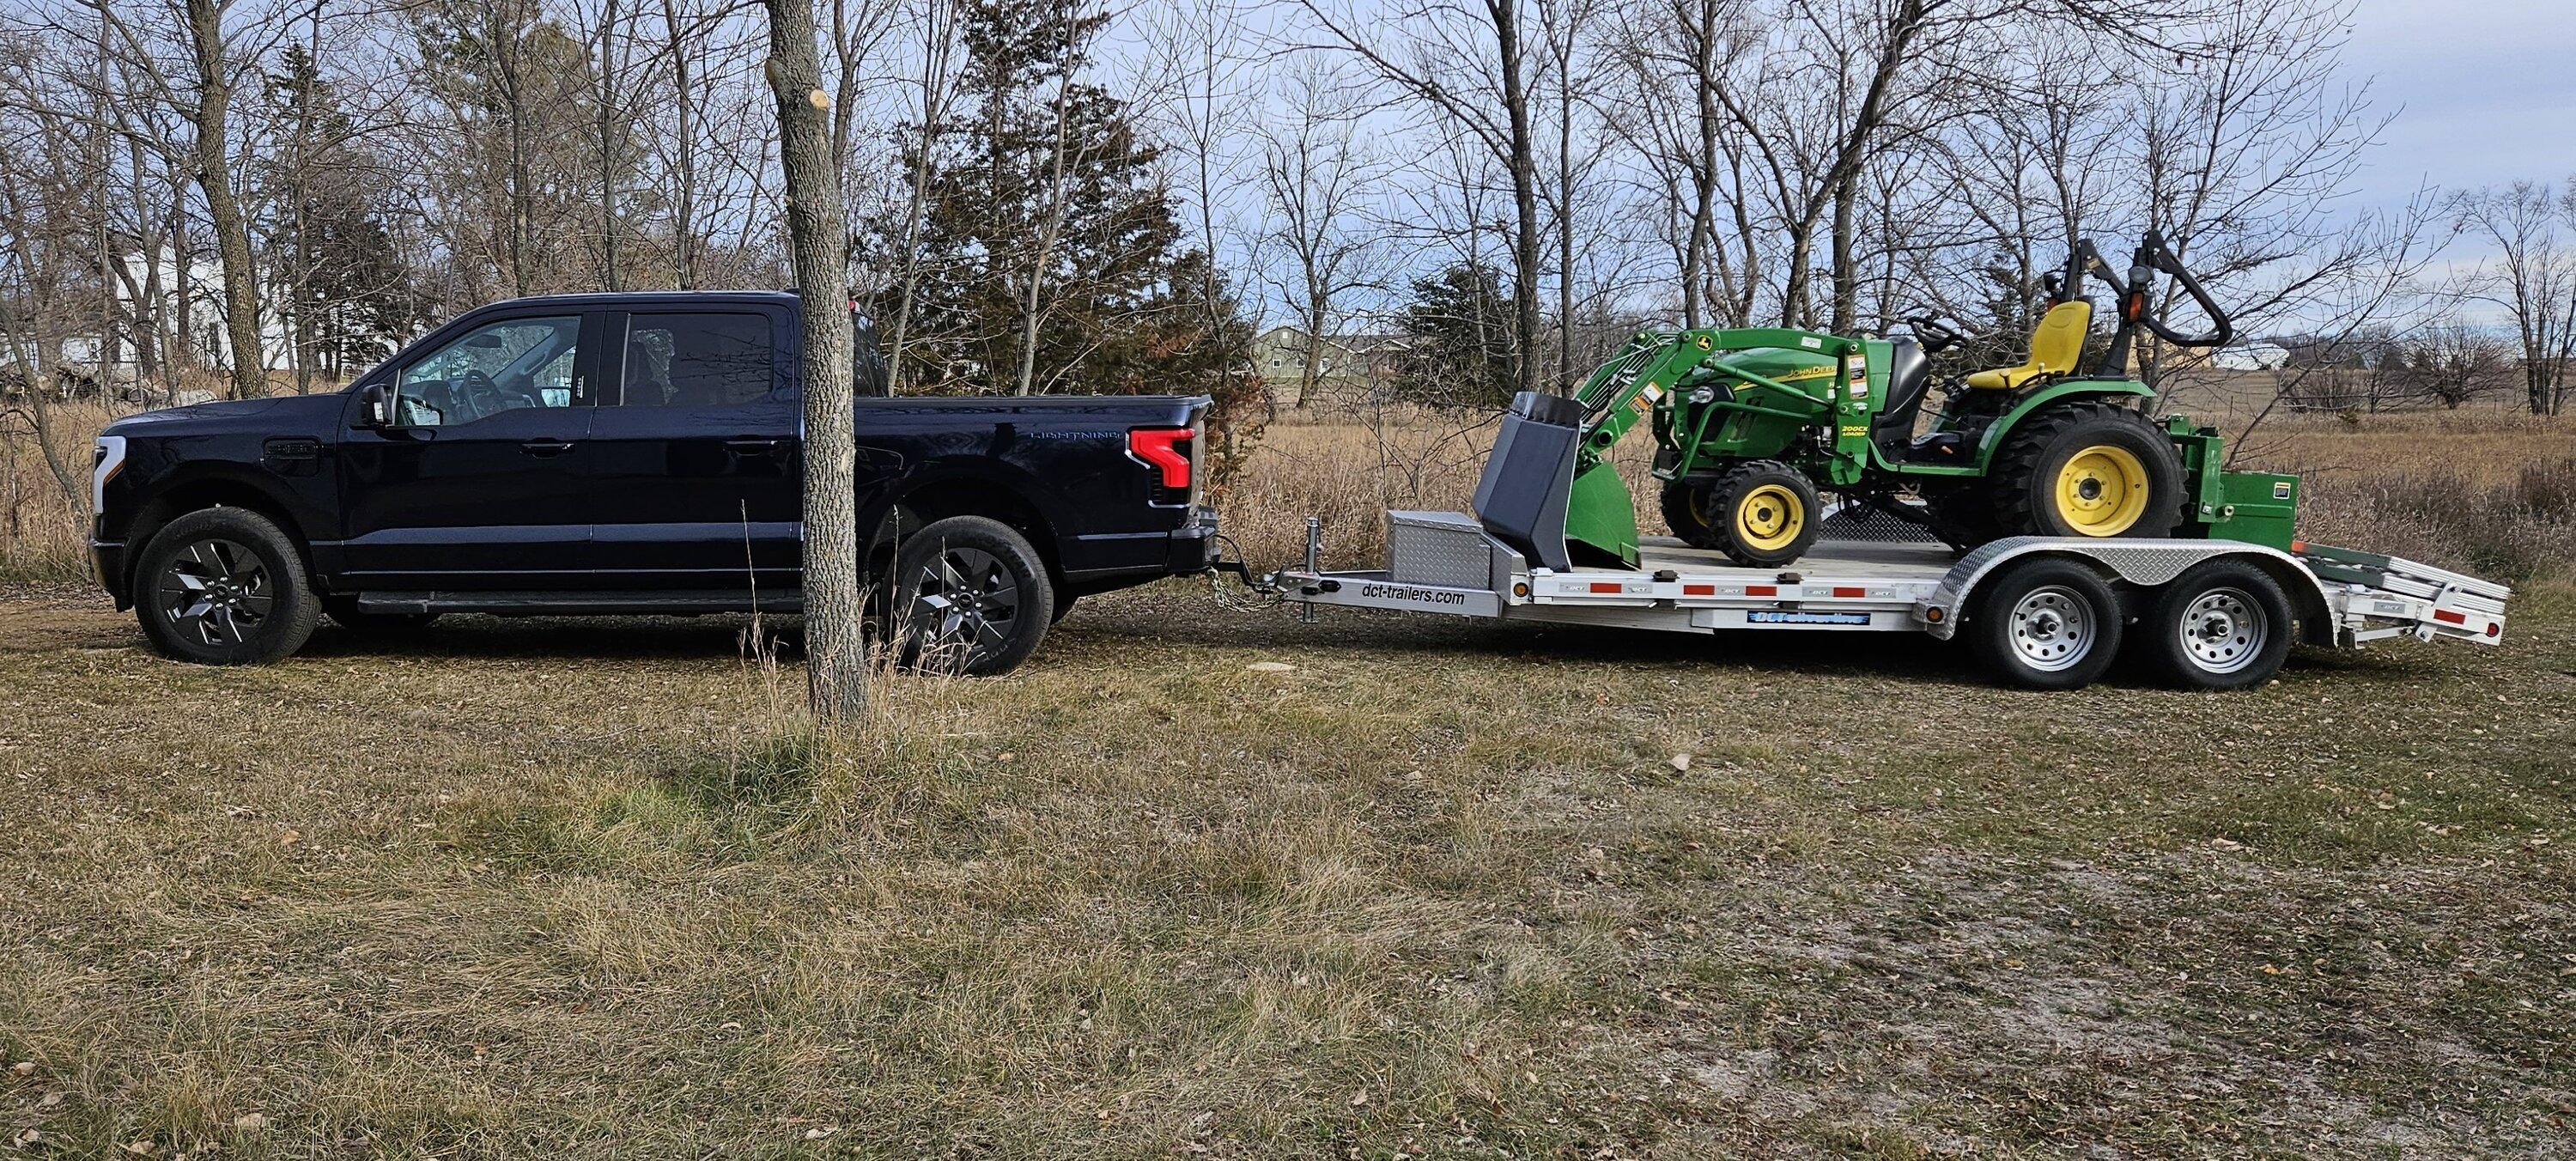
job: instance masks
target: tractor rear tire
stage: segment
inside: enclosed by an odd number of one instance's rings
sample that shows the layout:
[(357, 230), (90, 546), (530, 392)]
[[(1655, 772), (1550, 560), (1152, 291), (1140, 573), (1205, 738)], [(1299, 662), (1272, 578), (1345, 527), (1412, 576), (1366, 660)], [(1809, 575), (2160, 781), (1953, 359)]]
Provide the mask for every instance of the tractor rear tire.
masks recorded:
[(1695, 549), (1712, 550), (1720, 548), (1720, 538), (1708, 518), (1708, 487), (1681, 480), (1665, 482), (1660, 497), (1661, 514), (1668, 528), (1674, 536)]
[(1736, 464), (1711, 485), (1704, 510), (1717, 538), (1716, 548), (1737, 564), (1752, 567), (1775, 567), (1795, 561), (1810, 548), (1821, 532), (1822, 519), (1818, 495), (1812, 481), (1792, 466), (1775, 460), (1754, 460)]
[(2171, 438), (2140, 413), (2098, 401), (2055, 405), (2023, 418), (1997, 452), (1989, 476), (1997, 535), (2152, 538), (2169, 536), (2184, 514), (2181, 458)]

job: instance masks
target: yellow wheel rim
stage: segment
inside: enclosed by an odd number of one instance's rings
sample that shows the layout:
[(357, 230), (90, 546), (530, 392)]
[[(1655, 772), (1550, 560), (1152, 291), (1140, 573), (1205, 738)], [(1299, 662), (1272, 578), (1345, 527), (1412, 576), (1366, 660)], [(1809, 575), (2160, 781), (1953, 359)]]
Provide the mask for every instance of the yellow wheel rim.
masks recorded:
[(1805, 516), (1799, 496), (1788, 487), (1777, 484), (1766, 484), (1748, 491), (1738, 502), (1735, 514), (1735, 527), (1739, 538), (1746, 546), (1763, 551), (1777, 550), (1792, 544), (1803, 528)]
[(2062, 522), (2079, 535), (2114, 537), (2135, 525), (2147, 509), (2150, 498), (2150, 482), (2143, 462), (2135, 453), (2115, 445), (2092, 445), (2077, 452), (2058, 473), (2055, 491), (2057, 510)]

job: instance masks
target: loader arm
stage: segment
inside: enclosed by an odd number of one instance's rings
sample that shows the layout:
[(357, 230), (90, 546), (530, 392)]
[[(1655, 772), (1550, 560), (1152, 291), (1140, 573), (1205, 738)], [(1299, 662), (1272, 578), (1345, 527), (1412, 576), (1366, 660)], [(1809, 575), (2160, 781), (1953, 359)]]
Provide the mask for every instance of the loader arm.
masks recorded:
[[(1566, 537), (1635, 568), (1638, 558), (1634, 501), (1611, 459), (1617, 443), (1683, 377), (1715, 357), (1744, 350), (1777, 349), (1811, 352), (1838, 360), (1834, 384), (1849, 383), (1856, 373), (1866, 374), (1859, 340), (1788, 328), (1699, 329), (1632, 335), (1616, 356), (1595, 370), (1574, 393), (1584, 415), (1567, 509)], [(1833, 387), (1821, 397), (1740, 369), (1728, 368), (1731, 377), (1808, 397), (1831, 409)]]

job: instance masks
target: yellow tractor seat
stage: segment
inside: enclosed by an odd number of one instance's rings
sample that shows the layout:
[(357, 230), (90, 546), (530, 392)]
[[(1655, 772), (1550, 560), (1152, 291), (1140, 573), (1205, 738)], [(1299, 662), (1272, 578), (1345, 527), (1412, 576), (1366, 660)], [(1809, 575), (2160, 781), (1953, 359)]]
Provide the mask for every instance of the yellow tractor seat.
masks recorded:
[(1980, 389), (2013, 389), (2039, 378), (2074, 372), (2090, 327), (2092, 304), (2079, 299), (2057, 304), (2048, 309), (2034, 329), (2030, 344), (2030, 357), (2023, 365), (1972, 372), (1964, 378), (1967, 387)]

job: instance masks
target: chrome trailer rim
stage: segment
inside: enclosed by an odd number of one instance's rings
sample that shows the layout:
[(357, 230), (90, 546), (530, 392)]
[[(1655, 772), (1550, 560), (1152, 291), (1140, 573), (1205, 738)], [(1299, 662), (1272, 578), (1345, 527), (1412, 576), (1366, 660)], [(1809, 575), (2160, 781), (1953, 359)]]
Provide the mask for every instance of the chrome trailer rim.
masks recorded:
[(2010, 611), (2010, 638), (2016, 654), (2023, 663), (2040, 672), (2058, 672), (2080, 664), (2091, 652), (2099, 633), (2098, 619), (2079, 594), (2064, 586), (2044, 586), (2023, 596)]
[(2185, 655), (2200, 669), (2213, 673), (2232, 673), (2246, 668), (2260, 656), (2268, 642), (2269, 630), (2267, 619), (2250, 594), (2235, 588), (2217, 588), (2201, 594), (2184, 611), (2176, 628)]

